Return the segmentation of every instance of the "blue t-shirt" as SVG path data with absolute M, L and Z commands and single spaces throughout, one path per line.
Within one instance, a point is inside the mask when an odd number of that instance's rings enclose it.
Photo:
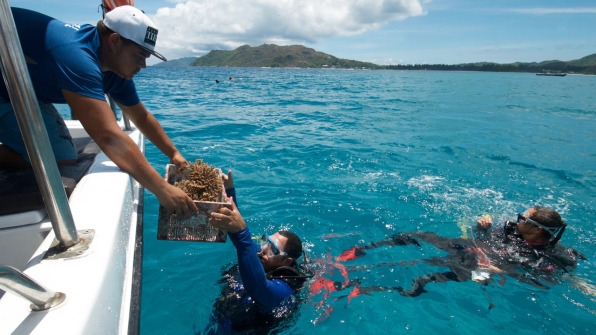
M 38 100 L 50 103 L 66 103 L 62 93 L 63 89 L 88 97 L 105 101 L 105 93 L 110 94 L 115 101 L 127 106 L 138 104 L 139 100 L 133 80 L 124 79 L 112 72 L 102 72 L 99 60 L 100 39 L 97 27 L 90 25 L 78 25 L 65 23 L 40 13 L 20 8 L 11 8 L 29 72 Z M 3 80 L 0 84 L 0 96 L 8 100 L 8 94 Z

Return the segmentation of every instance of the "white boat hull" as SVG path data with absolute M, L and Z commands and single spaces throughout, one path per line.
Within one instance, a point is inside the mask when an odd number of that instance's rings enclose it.
M 45 311 L 35 312 L 31 310 L 29 301 L 7 291 L 0 299 L 0 334 L 125 334 L 138 331 L 138 311 L 130 312 L 138 307 L 140 276 L 141 228 L 142 222 L 143 190 L 131 176 L 121 170 L 101 152 L 96 157 L 88 172 L 77 185 L 69 199 L 70 207 L 77 230 L 93 230 L 94 236 L 88 250 L 79 256 L 67 259 L 44 259 L 44 255 L 55 239 L 47 216 L 37 223 L 19 227 L 0 229 L 0 265 L 11 265 L 23 268 L 26 274 L 43 286 L 66 295 L 65 302 L 54 308 Z M 132 130 L 129 135 L 144 152 L 144 139 L 138 130 Z M 73 136 L 84 131 L 77 121 L 66 121 Z M 30 260 L 23 266 L 19 266 L 25 257 Z

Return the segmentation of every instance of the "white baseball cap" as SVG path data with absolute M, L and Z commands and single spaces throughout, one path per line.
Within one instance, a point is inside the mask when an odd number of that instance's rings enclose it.
M 157 38 L 158 31 L 153 22 L 140 10 L 132 6 L 126 5 L 114 8 L 106 14 L 103 21 L 106 27 L 124 37 L 136 43 L 142 48 L 163 61 L 168 61 L 165 57 L 154 50 Z

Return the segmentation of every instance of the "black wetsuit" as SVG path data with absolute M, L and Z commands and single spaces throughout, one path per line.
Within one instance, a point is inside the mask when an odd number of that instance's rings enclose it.
M 261 250 L 252 239 L 249 229 L 246 228 L 236 233 L 229 233 L 230 239 L 235 246 L 239 263 L 223 270 L 223 277 L 218 283 L 222 285 L 221 292 L 221 297 L 215 301 L 214 308 L 209 325 L 206 331 L 207 334 L 257 334 L 266 333 L 282 321 L 289 317 L 298 305 L 298 293 L 309 276 L 305 275 L 294 267 L 281 267 L 266 273 L 256 253 Z M 227 189 L 226 193 L 236 201 L 234 189 Z
M 216 300 L 207 333 L 212 334 L 267 334 L 283 321 L 289 319 L 299 304 L 299 296 L 295 294 L 287 298 L 282 304 L 270 311 L 264 311 L 249 295 L 239 278 L 238 264 L 224 269 L 222 278 L 218 283 L 222 285 L 220 298 Z M 285 281 L 297 294 L 300 290 L 305 280 L 301 273 L 294 268 L 284 267 L 266 274 L 269 280 L 276 279 Z M 297 280 L 291 279 L 295 277 L 302 278 Z
M 571 248 L 567 248 L 559 244 L 529 245 L 515 229 L 517 223 L 507 221 L 502 229 L 487 229 L 477 228 L 472 239 L 442 237 L 432 232 L 418 232 L 398 234 L 386 239 L 364 246 L 351 249 L 356 257 L 363 256 L 366 250 L 385 245 L 407 245 L 412 244 L 421 246 L 418 240 L 429 243 L 449 254 L 445 256 L 423 259 L 418 261 L 437 266 L 448 267 L 450 271 L 438 272 L 415 278 L 412 287 L 406 291 L 401 287 L 384 288 L 378 287 L 360 287 L 361 293 L 391 289 L 397 290 L 401 295 L 415 297 L 427 291 L 423 287 L 430 282 L 444 282 L 451 281 L 462 282 L 472 279 L 476 281 L 485 283 L 490 281 L 492 276 L 499 272 L 489 269 L 487 265 L 500 269 L 503 275 L 510 276 L 520 281 L 545 289 L 560 281 L 560 274 L 572 271 L 576 266 L 578 259 L 586 260 L 582 254 Z

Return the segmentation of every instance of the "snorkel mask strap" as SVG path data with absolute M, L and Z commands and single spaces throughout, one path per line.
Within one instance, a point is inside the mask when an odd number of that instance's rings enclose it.
M 567 225 L 564 221 L 563 223 L 555 237 L 548 243 L 552 245 L 553 245 L 557 243 L 560 239 L 562 236 L 564 231 L 565 231 Z

